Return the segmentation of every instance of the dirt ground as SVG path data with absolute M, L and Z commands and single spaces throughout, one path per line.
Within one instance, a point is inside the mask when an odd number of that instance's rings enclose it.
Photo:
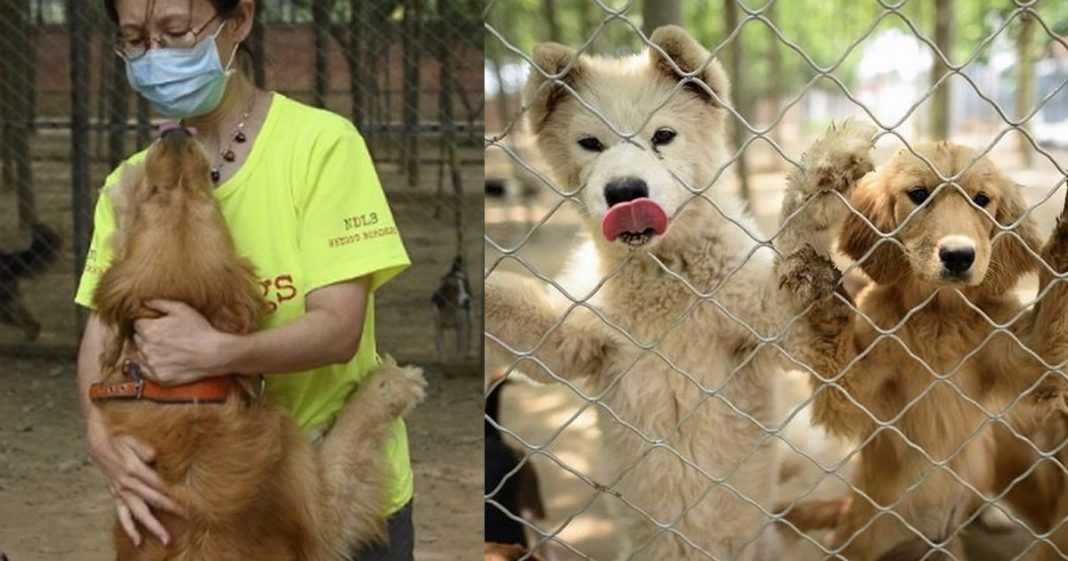
M 11 561 L 113 561 L 110 538 L 113 504 L 102 477 L 85 450 L 82 424 L 76 400 L 74 362 L 64 359 L 0 357 L 0 551 L 6 552 Z M 428 398 L 408 419 L 416 486 L 415 510 L 417 539 L 416 556 L 420 561 L 448 561 L 477 558 L 482 549 L 481 479 L 481 387 L 476 368 L 440 367 L 426 370 L 430 388 Z
M 616 501 L 610 492 L 587 484 L 576 473 L 598 483 L 601 450 L 596 408 L 588 405 L 575 391 L 563 385 L 530 385 L 516 382 L 502 389 L 500 423 L 541 452 L 530 459 L 538 475 L 547 512 L 546 520 L 532 522 L 551 537 L 538 549 L 549 561 L 607 561 L 617 557 L 622 540 L 613 515 Z M 550 277 L 559 273 L 570 250 L 584 234 L 577 205 L 547 193 L 548 189 L 535 185 L 538 194 L 529 200 L 488 200 L 486 210 L 486 248 L 486 267 L 531 275 L 527 267 Z M 828 498 L 842 495 L 851 470 L 849 464 L 840 471 L 841 478 L 825 476 L 822 466 L 837 466 L 852 448 L 852 444 L 831 437 L 809 423 L 809 408 L 804 408 L 783 431 L 792 444 L 820 462 L 821 467 L 782 444 L 780 449 L 793 469 L 779 489 L 780 499 L 789 500 L 804 495 L 810 498 Z M 992 157 L 1005 173 L 1025 186 L 1024 193 L 1029 204 L 1037 204 L 1065 177 L 1044 158 L 1037 158 L 1034 168 L 1020 169 L 1005 142 L 995 150 Z M 966 534 L 970 558 L 979 561 L 999 561 L 1012 558 L 1028 544 L 1029 535 L 1007 522 L 992 533 L 980 528 L 969 528 Z M 778 218 L 785 172 L 759 171 L 752 176 L 750 205 L 762 233 L 773 232 Z M 795 371 L 786 374 L 779 408 L 786 413 L 798 407 L 809 395 L 805 376 Z M 1033 211 L 1041 236 L 1047 236 L 1064 202 L 1065 190 L 1062 184 L 1050 198 Z M 789 547 L 789 560 L 825 559 L 811 543 L 797 542 Z M 499 150 L 488 150 L 487 175 L 509 167 Z M 1036 278 L 1025 278 L 1018 289 L 1025 301 L 1034 296 Z M 888 142 L 877 149 L 876 162 L 884 162 L 897 147 Z M 518 248 L 517 258 L 504 256 L 495 247 Z M 1068 153 L 1053 152 L 1059 162 L 1068 161 Z M 715 188 L 733 190 L 737 187 L 728 181 Z M 486 364 L 487 374 L 502 364 Z M 527 161 L 537 169 L 543 169 L 536 160 Z M 513 439 L 512 444 L 522 450 L 522 445 Z M 791 156 L 799 157 L 800 147 Z

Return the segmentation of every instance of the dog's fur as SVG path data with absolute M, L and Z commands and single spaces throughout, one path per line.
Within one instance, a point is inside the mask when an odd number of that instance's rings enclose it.
M 247 377 L 237 377 L 238 387 L 224 404 L 159 404 L 147 401 L 116 400 L 97 402 L 112 434 L 130 434 L 150 444 L 158 455 L 154 465 L 169 495 L 189 513 L 188 518 L 157 513 L 173 538 L 169 547 L 149 539 L 138 549 L 116 523 L 115 544 L 119 560 L 252 559 L 272 561 L 326 561 L 343 559 L 355 547 L 383 538 L 384 480 L 388 471 L 381 448 L 396 417 L 405 413 L 423 396 L 423 377 L 417 369 L 402 369 L 390 360 L 360 385 L 318 451 L 299 431 L 287 412 L 257 392 L 258 385 Z M 249 264 L 236 256 L 231 238 L 213 199 L 207 154 L 185 131 L 169 132 L 150 148 L 144 168 L 129 167 L 112 194 L 118 216 L 115 259 L 95 290 L 96 311 L 114 333 L 102 356 L 104 381 L 121 380 L 120 363 L 133 353 L 133 320 L 152 314 L 142 304 L 153 297 L 184 301 L 204 315 L 215 328 L 232 333 L 248 333 L 257 329 L 265 308 Z
M 22 329 L 26 340 L 33 341 L 38 338 L 41 328 L 40 324 L 33 316 L 23 302 L 19 289 L 19 281 L 42 273 L 55 261 L 61 247 L 62 239 L 53 229 L 40 222 L 32 227 L 30 244 L 25 249 L 10 253 L 0 253 L 0 322 Z
M 998 437 L 987 416 L 1008 411 L 1025 418 L 1059 392 L 1058 376 L 1049 377 L 1038 359 L 1055 365 L 1068 358 L 1068 288 L 1062 283 L 1051 284 L 1052 273 L 1068 271 L 1068 214 L 1062 214 L 1052 237 L 1035 259 L 1040 244 L 1018 186 L 1001 174 L 989 160 L 964 147 L 942 142 L 918 145 L 915 154 L 904 149 L 863 181 L 850 198 L 855 210 L 842 227 L 839 247 L 875 281 L 857 297 L 857 315 L 839 285 L 839 273 L 829 259 L 808 247 L 787 258 L 779 273 L 798 311 L 809 310 L 798 327 L 810 340 L 800 358 L 813 368 L 814 421 L 836 434 L 861 444 L 851 495 L 843 512 L 808 521 L 807 515 L 834 510 L 802 508 L 786 517 L 802 527 L 836 524 L 831 547 L 845 546 L 842 555 L 852 560 L 948 558 L 944 552 L 929 552 L 926 540 L 942 545 L 958 559 L 965 559 L 960 534 L 962 524 L 982 505 L 982 498 L 968 487 L 991 498 L 1001 492 L 995 480 Z M 1041 301 L 1026 312 L 1011 291 L 1021 274 L 1039 268 Z M 973 246 L 975 262 L 961 274 L 952 274 L 939 257 L 941 247 Z M 910 198 L 909 192 L 922 186 L 932 194 L 920 209 Z M 944 184 L 924 160 L 960 186 Z M 991 200 L 983 210 L 971 202 L 982 193 Z M 1009 332 L 996 332 L 993 323 L 1008 324 Z M 880 330 L 892 330 L 892 337 L 880 337 Z M 933 464 L 946 460 L 945 470 Z M 888 506 L 894 514 L 878 512 Z M 881 431 L 879 422 L 891 423 Z
M 775 451 L 764 430 L 775 420 L 775 382 L 783 357 L 759 343 L 758 335 L 768 335 L 784 318 L 777 307 L 773 252 L 754 243 L 755 228 L 735 198 L 713 189 L 695 197 L 689 188 L 704 189 L 717 178 L 727 158 L 725 124 L 728 83 L 719 62 L 679 27 L 663 27 L 651 34 L 652 50 L 624 59 L 577 56 L 573 49 L 557 44 L 538 45 L 532 56 L 537 66 L 527 86 L 530 126 L 554 180 L 583 203 L 593 238 L 572 256 L 570 272 L 558 280 L 572 299 L 588 301 L 588 307 L 569 309 L 570 299 L 550 297 L 543 288 L 515 275 L 493 273 L 486 283 L 487 334 L 519 352 L 530 351 L 550 372 L 525 361 L 518 364 L 522 372 L 542 382 L 583 380 L 585 393 L 598 401 L 604 451 L 596 478 L 626 503 L 619 506 L 621 557 L 638 561 L 706 559 L 701 549 L 719 558 L 752 560 L 759 546 L 753 543 L 767 524 L 777 470 Z M 792 174 L 787 204 L 788 226 L 777 242 L 789 247 L 829 236 L 828 224 L 834 220 L 836 196 L 813 199 L 812 193 L 824 188 L 844 188 L 872 167 L 867 157 L 872 130 L 852 125 L 832 132 L 809 152 L 803 169 Z M 604 191 L 609 181 L 628 177 L 640 178 L 670 219 L 667 231 L 639 248 L 600 237 L 600 223 L 608 208 Z M 668 126 L 678 133 L 670 144 L 649 148 L 654 132 Z M 585 150 L 576 143 L 586 137 L 597 137 L 606 147 L 600 154 Z M 635 135 L 631 142 L 620 139 L 604 122 Z M 680 73 L 696 72 L 697 81 L 680 82 Z M 586 110 L 569 89 L 605 118 Z M 666 533 L 649 518 L 674 528 Z
M 449 271 L 441 280 L 431 299 L 435 314 L 436 344 L 437 359 L 444 360 L 445 346 L 444 339 L 446 330 L 454 330 L 456 334 L 456 350 L 458 355 L 466 356 L 469 351 L 472 293 L 461 255 L 456 255 Z

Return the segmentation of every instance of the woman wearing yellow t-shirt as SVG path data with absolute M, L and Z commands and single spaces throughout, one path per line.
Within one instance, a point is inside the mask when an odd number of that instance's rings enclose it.
M 216 197 L 238 250 L 254 264 L 271 311 L 261 331 L 244 337 L 216 331 L 198 312 L 178 301 L 153 301 L 148 304 L 166 315 L 136 322 L 136 337 L 146 377 L 169 386 L 227 373 L 267 374 L 267 392 L 292 413 L 298 425 L 312 437 L 331 421 L 360 380 L 379 363 L 374 337 L 373 292 L 410 264 L 362 137 L 346 119 L 255 88 L 243 73 L 232 71 L 238 47 L 252 29 L 254 0 L 104 0 L 109 17 L 120 26 L 115 49 L 124 60 L 131 85 L 163 115 L 196 129 L 198 138 L 215 158 L 212 174 L 217 184 Z M 180 507 L 166 496 L 152 467 L 154 450 L 131 437 L 108 435 L 98 410 L 87 399 L 87 388 L 97 380 L 106 327 L 91 313 L 78 356 L 78 378 L 90 452 L 108 480 L 122 527 L 138 545 L 145 530 L 166 544 L 170 537 L 152 512 L 160 510 L 180 512 Z M 359 554 L 359 560 L 412 560 L 412 479 L 405 426 L 399 421 L 386 451 L 395 473 L 389 495 L 389 544 Z M 116 224 L 107 190 L 117 178 L 117 172 L 109 176 L 96 210 L 92 242 L 75 301 L 91 309 L 93 289 L 110 262 L 109 237 Z M 143 152 L 127 161 L 140 162 Z

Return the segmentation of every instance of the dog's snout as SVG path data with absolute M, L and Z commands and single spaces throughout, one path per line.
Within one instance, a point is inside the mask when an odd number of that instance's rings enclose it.
M 966 246 L 944 246 L 939 249 L 939 257 L 946 269 L 954 273 L 960 273 L 969 269 L 975 261 L 975 252 L 974 248 Z
M 607 184 L 604 191 L 605 197 L 608 207 L 621 203 L 644 197 L 648 197 L 649 193 L 647 185 L 644 180 L 632 177 L 613 180 Z

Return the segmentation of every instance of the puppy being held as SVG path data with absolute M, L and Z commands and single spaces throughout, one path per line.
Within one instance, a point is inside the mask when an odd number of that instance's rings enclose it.
M 144 167 L 129 167 L 113 192 L 118 228 L 112 241 L 115 257 L 94 292 L 98 316 L 112 331 L 102 357 L 101 382 L 90 387 L 90 398 L 101 411 L 110 434 L 132 436 L 155 449 L 154 468 L 167 494 L 185 515 L 160 510 L 157 514 L 172 539 L 165 545 L 154 539 L 135 544 L 117 521 L 113 537 L 119 561 L 199 559 L 289 561 L 341 561 L 352 549 L 383 538 L 384 482 L 388 475 L 382 448 L 396 417 L 407 413 L 422 397 L 425 382 L 419 369 L 401 368 L 389 359 L 365 380 L 348 402 L 321 446 L 316 448 L 300 433 L 288 412 L 268 399 L 258 377 L 230 375 L 207 378 L 188 384 L 163 386 L 144 377 L 134 336 L 134 321 L 159 315 L 144 303 L 160 298 L 184 302 L 222 332 L 244 334 L 256 330 L 266 309 L 250 264 L 238 257 L 214 198 L 208 156 L 187 130 L 174 128 L 149 148 Z

